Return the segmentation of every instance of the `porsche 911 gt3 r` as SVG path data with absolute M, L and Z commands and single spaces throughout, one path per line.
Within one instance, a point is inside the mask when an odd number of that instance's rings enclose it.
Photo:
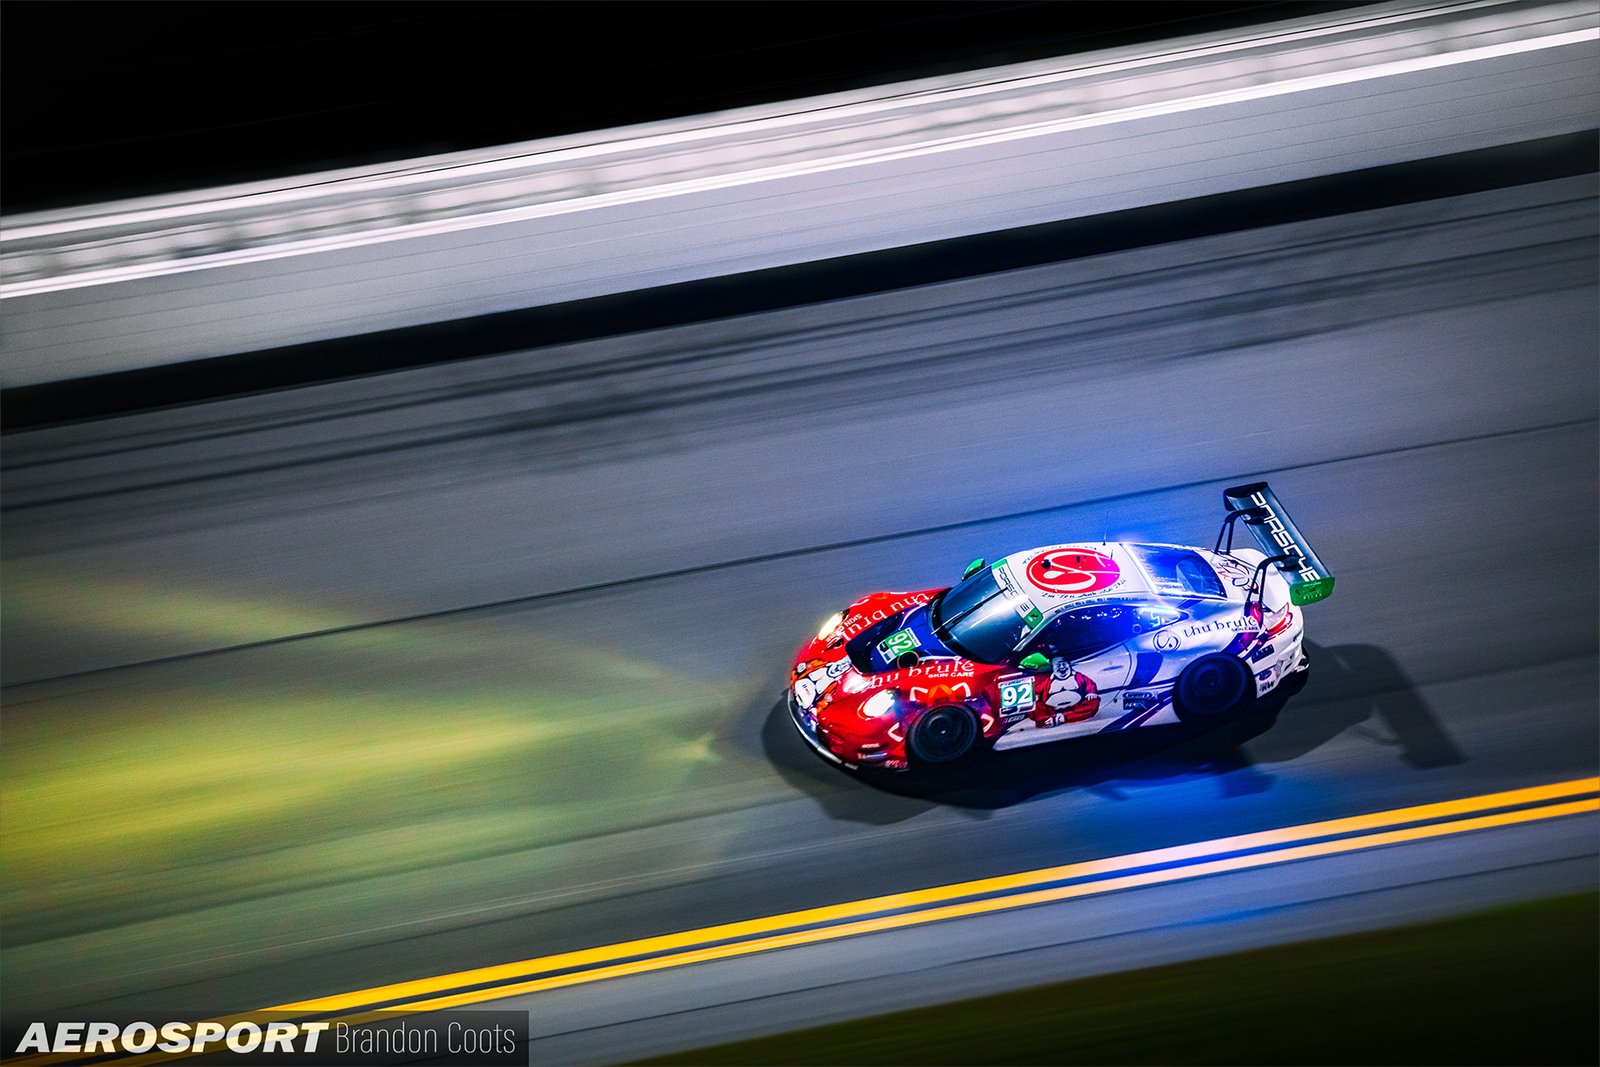
M 949 765 L 977 753 L 1164 723 L 1219 721 L 1238 714 L 1281 685 L 1302 683 L 1306 666 L 1300 608 L 1330 595 L 1334 579 L 1295 527 L 1265 482 L 1226 489 L 1227 514 L 1214 548 L 1114 542 L 1056 544 L 1015 553 L 993 564 L 974 559 L 956 587 L 870 594 L 831 618 L 798 652 L 787 696 L 793 722 L 818 753 L 843 766 L 895 769 Z M 1234 525 L 1241 519 L 1266 551 L 1232 547 Z

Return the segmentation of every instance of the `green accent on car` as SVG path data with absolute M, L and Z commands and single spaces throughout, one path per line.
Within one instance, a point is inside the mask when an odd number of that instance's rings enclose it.
M 987 565 L 985 558 L 976 558 L 969 562 L 964 571 L 962 577 L 963 581 L 982 570 Z
M 1335 579 L 1332 575 L 1309 581 L 1291 582 L 1290 599 L 1294 605 L 1304 605 L 1316 602 L 1326 598 L 1332 593 Z

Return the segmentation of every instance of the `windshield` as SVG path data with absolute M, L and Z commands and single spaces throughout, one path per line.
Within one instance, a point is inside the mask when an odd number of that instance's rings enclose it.
M 991 569 L 985 569 L 937 597 L 930 605 L 930 618 L 935 634 L 952 649 L 965 658 L 987 663 L 1003 662 L 1020 641 L 1030 615 L 1037 619 L 1037 612 L 1032 604 L 1016 592 L 1003 588 L 996 580 Z

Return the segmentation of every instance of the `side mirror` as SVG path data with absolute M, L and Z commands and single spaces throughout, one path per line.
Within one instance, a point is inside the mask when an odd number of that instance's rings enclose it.
M 1026 656 L 1019 661 L 1018 666 L 1022 669 L 1037 672 L 1048 671 L 1052 668 L 1051 660 L 1042 654 L 1035 652 Z
M 987 565 L 986 560 L 980 557 L 971 561 L 966 567 L 962 576 L 963 581 L 984 569 Z

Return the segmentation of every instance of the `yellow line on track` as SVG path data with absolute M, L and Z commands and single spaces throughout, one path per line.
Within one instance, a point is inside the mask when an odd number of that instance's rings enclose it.
M 856 919 L 875 913 L 940 904 L 965 897 L 1015 891 L 1055 881 L 1116 874 L 1141 867 L 1193 860 L 1228 852 L 1290 844 L 1307 840 L 1565 798 L 1600 791 L 1600 776 L 1290 827 L 866 899 L 474 969 L 275 1006 L 264 1011 L 307 1013 L 333 1012 L 436 994 L 464 986 L 503 982 L 545 972 L 614 962 L 628 957 L 678 950 L 731 939 L 757 937 L 796 927 Z M 1180 872 L 1161 872 L 1169 881 Z M 559 977 L 543 980 L 573 984 Z
M 396 1005 L 387 1010 L 407 1012 L 433 1011 L 591 982 L 824 941 L 1088 896 L 1405 842 L 1600 810 L 1600 797 L 1287 848 L 1166 869 L 974 901 L 751 940 L 446 996 Z
M 308 1016 L 344 1012 L 342 1016 L 324 1021 L 357 1024 L 394 1014 L 415 1014 L 757 953 L 1131 889 L 1600 810 L 1600 776 L 1313 823 L 855 901 L 465 971 L 267 1008 L 229 1017 L 228 1022 L 270 1012 Z M 83 1059 L 83 1054 L 47 1053 L 8 1059 L 15 1065 L 61 1063 Z M 119 1066 L 170 1061 L 187 1056 L 153 1053 L 114 1060 Z M 1044 884 L 1090 877 L 1094 880 L 1037 888 Z M 488 988 L 452 993 L 447 991 L 484 983 Z M 1175 862 L 1182 866 L 1138 870 Z M 1224 854 L 1266 848 L 1244 855 Z

